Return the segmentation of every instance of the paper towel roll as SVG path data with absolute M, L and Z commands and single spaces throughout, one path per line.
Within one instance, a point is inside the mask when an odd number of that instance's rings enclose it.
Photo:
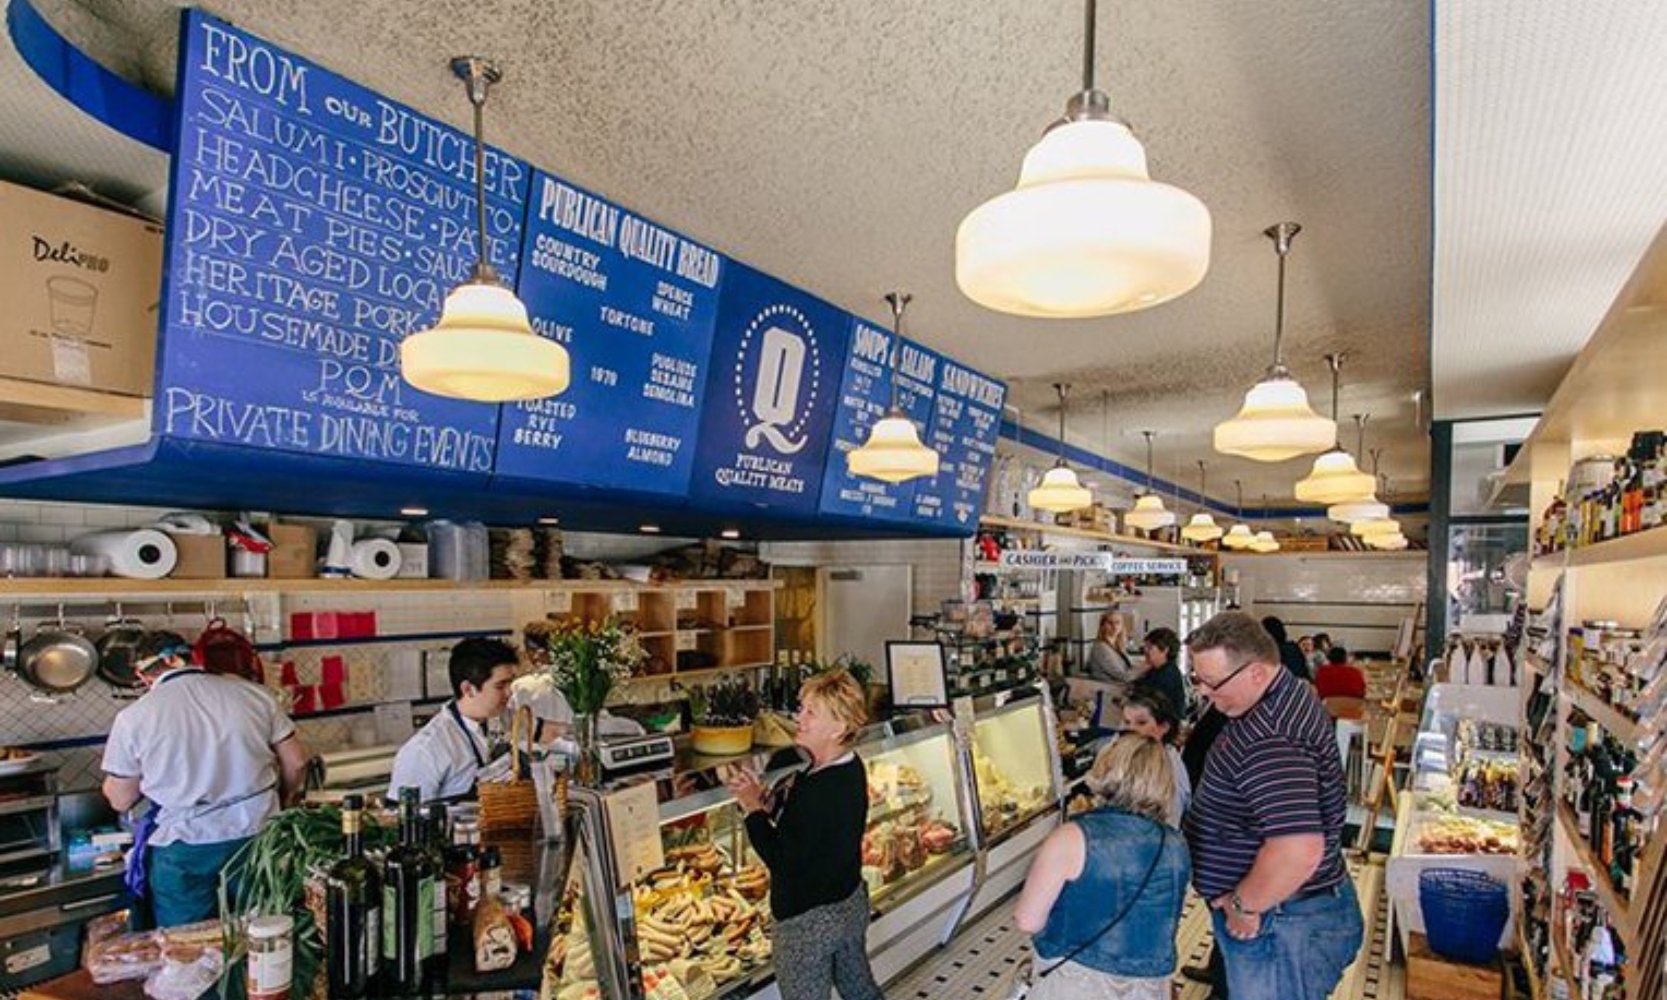
M 353 576 L 366 579 L 385 580 L 394 578 L 402 565 L 402 556 L 397 543 L 384 539 L 366 539 L 353 543 L 351 548 L 350 565 Z
M 162 532 L 151 529 L 100 532 L 84 535 L 72 540 L 70 546 L 74 554 L 103 556 L 108 559 L 111 573 L 117 576 L 140 579 L 157 579 L 165 577 L 174 569 L 177 559 L 177 549 L 171 538 Z

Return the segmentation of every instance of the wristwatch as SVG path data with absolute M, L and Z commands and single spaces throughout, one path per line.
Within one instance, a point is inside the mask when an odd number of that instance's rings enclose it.
M 1258 917 L 1261 915 L 1260 911 L 1254 911 L 1246 908 L 1237 890 L 1233 890 L 1229 900 L 1229 905 L 1233 913 L 1241 917 Z

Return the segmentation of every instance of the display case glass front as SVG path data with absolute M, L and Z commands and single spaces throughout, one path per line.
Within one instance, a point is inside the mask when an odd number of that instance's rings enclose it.
M 982 830 L 986 840 L 997 838 L 1058 804 L 1052 752 L 1053 733 L 1049 732 L 1041 698 L 1031 697 L 980 712 L 974 726 L 973 759 Z
M 594 908 L 598 902 L 586 888 L 587 874 L 590 868 L 589 848 L 584 841 L 576 841 L 551 928 L 551 945 L 546 957 L 541 995 L 556 1000 L 600 1000 L 604 996 L 601 981 L 599 957 L 608 946 L 606 932 L 601 926 Z
M 971 848 L 956 776 L 955 750 L 949 729 L 941 725 L 896 737 L 889 737 L 861 745 L 857 749 L 867 768 L 869 814 L 863 844 L 863 873 L 874 907 L 882 911 L 968 859 Z

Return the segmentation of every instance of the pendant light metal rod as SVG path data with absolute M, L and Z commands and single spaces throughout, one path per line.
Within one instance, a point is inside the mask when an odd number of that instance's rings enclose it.
M 1332 397 L 1331 416 L 1333 423 L 1337 423 L 1339 413 L 1340 371 L 1343 360 L 1343 353 L 1328 353 L 1324 357 L 1332 373 Z
M 485 182 L 484 107 L 491 84 L 501 81 L 502 73 L 498 66 L 490 60 L 475 56 L 455 58 L 452 62 L 453 73 L 466 83 L 467 91 L 473 110 L 475 187 L 478 231 L 478 256 L 471 281 L 497 283 L 497 274 L 489 263 Z
M 1153 439 L 1155 436 L 1155 432 L 1150 430 L 1146 430 L 1142 432 L 1145 438 L 1147 455 L 1148 477 L 1148 493 L 1154 492 L 1153 485 Z
M 1241 523 L 1245 520 L 1243 512 L 1244 508 L 1242 479 L 1234 479 L 1237 496 L 1237 509 L 1238 519 Z
M 903 315 L 912 298 L 912 294 L 898 290 L 888 293 L 883 297 L 890 304 L 893 315 L 893 332 L 889 379 L 889 402 L 888 413 L 898 411 L 898 399 L 897 378 L 900 361 Z
M 1083 72 L 1083 92 L 1094 91 L 1097 0 L 1085 0 L 1085 22 Z
M 1199 508 L 1201 512 L 1207 512 L 1207 507 L 1206 503 L 1207 499 L 1206 488 L 1207 481 L 1206 474 L 1206 464 L 1205 460 L 1200 459 L 1196 461 L 1199 468 L 1200 476 Z
M 1364 460 L 1367 456 L 1364 444 L 1365 424 L 1369 418 L 1369 414 L 1362 414 L 1358 413 L 1353 415 L 1357 430 L 1357 459 Z
M 1286 261 L 1293 239 L 1302 229 L 1300 224 L 1293 222 L 1281 222 L 1265 229 L 1263 234 L 1274 241 L 1278 262 L 1278 288 L 1276 300 L 1276 323 L 1274 345 L 1274 359 L 1270 372 L 1281 373 L 1285 371 L 1282 356 L 1282 347 L 1285 313 Z
M 1057 466 L 1066 466 L 1065 455 L 1065 446 L 1066 400 L 1069 384 L 1055 383 L 1053 385 L 1058 395 L 1059 403 L 1059 418 L 1058 451 Z

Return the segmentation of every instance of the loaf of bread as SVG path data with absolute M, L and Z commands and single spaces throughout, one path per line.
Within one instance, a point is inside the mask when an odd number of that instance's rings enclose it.
M 473 935 L 476 972 L 482 973 L 503 970 L 513 966 L 517 957 L 517 946 L 515 933 L 507 913 L 496 899 L 483 899 L 476 911 L 473 928 Z

